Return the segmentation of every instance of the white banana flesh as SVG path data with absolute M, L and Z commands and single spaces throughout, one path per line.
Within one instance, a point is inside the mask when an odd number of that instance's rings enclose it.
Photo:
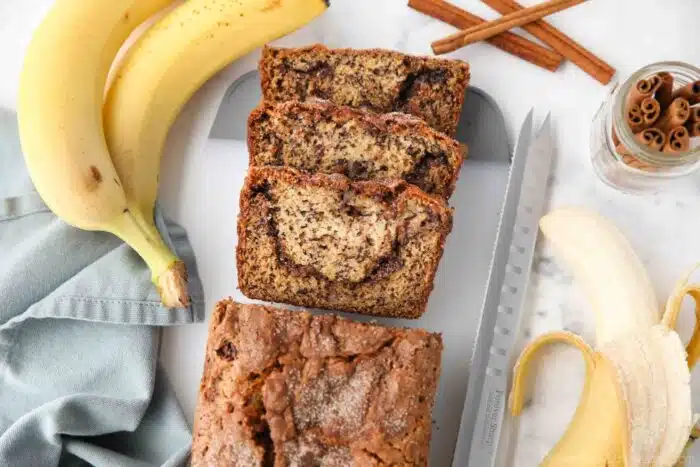
M 673 466 L 681 455 L 693 427 L 691 388 L 691 377 L 689 368 L 685 361 L 686 352 L 680 337 L 676 332 L 663 325 L 652 327 L 651 339 L 657 348 L 657 364 L 665 371 L 667 398 L 667 428 L 664 437 L 661 442 L 655 465 L 664 467 Z M 652 387 L 652 394 L 655 398 L 657 393 Z
M 325 11 L 329 5 L 323 0 L 253 0 L 239 1 L 189 0 L 176 8 L 152 25 L 128 51 L 121 64 L 107 96 L 104 111 L 106 137 L 117 171 L 123 181 L 128 204 L 149 215 L 156 197 L 161 156 L 169 128 L 187 100 L 212 75 L 236 59 L 264 44 L 297 29 Z
M 540 465 L 555 466 L 645 466 L 671 467 L 675 465 L 682 453 L 692 429 L 692 415 L 689 366 L 695 362 L 688 359 L 679 335 L 673 329 L 683 296 L 689 294 L 700 302 L 700 287 L 688 285 L 687 278 L 679 285 L 668 303 L 666 313 L 661 318 L 649 277 L 628 241 L 612 223 L 596 213 L 580 208 L 556 209 L 542 218 L 540 225 L 544 236 L 553 243 L 556 254 L 562 258 L 577 281 L 581 281 L 585 292 L 596 314 L 597 352 L 587 347 L 578 336 L 559 332 L 540 336 L 525 348 L 515 366 L 511 399 L 511 412 L 517 416 L 522 409 L 522 383 L 528 362 L 533 356 L 537 347 L 557 340 L 580 348 L 587 362 L 586 382 L 575 415 L 564 435 Z M 697 325 L 687 353 L 700 356 L 700 325 Z M 700 316 L 700 304 L 695 311 Z
M 653 465 L 650 461 L 656 457 L 663 435 L 666 431 L 666 413 L 668 405 L 665 375 L 662 368 L 657 364 L 658 350 L 651 340 L 650 329 L 629 335 L 607 343 L 600 351 L 613 363 L 623 399 L 626 403 L 627 415 L 627 431 L 629 439 L 628 464 L 634 466 Z
M 631 332 L 638 329 L 645 329 L 660 321 L 660 305 L 656 297 L 653 286 L 646 270 L 627 239 L 611 222 L 593 211 L 576 207 L 567 207 L 554 210 L 542 218 L 540 224 L 541 233 L 553 247 L 556 255 L 568 268 L 575 280 L 582 288 L 595 315 L 597 344 L 600 345 L 617 337 L 623 332 Z

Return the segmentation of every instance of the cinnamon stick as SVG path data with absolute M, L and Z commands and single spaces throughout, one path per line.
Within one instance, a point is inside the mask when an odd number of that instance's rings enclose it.
M 539 20 L 522 26 L 525 30 L 565 57 L 602 84 L 608 84 L 615 73 L 615 69 L 555 27 L 543 20 Z M 525 8 L 515 0 L 481 0 L 486 4 L 501 14 L 506 15 Z
M 636 134 L 635 135 L 635 140 L 653 150 L 660 151 L 662 147 L 666 142 L 666 134 L 655 128 L 650 128 Z M 631 167 L 642 170 L 651 171 L 657 170 L 651 165 L 640 160 L 632 154 L 625 146 L 620 143 L 616 148 L 617 153 L 622 156 L 622 162 Z
M 655 126 L 663 131 L 668 132 L 675 128 L 683 125 L 688 119 L 690 115 L 690 111 L 688 101 L 681 97 L 680 97 L 673 100 L 670 106 L 665 109 Z
M 438 55 L 448 53 L 475 42 L 487 39 L 510 29 L 530 23 L 543 17 L 574 6 L 584 2 L 586 0 L 548 0 L 550 1 L 506 15 L 496 20 L 478 25 L 471 28 L 460 31 L 445 38 L 434 42 L 431 45 L 434 53 Z
M 655 98 L 649 97 L 641 101 L 640 107 L 643 117 L 643 128 L 647 128 L 653 125 L 657 120 L 660 116 L 661 112 L 661 107 L 659 102 Z
M 655 93 L 659 88 L 661 84 L 661 78 L 659 74 L 655 74 L 651 76 L 647 78 L 647 79 L 651 85 L 652 93 Z
M 622 162 L 631 167 L 642 170 L 651 170 L 652 166 L 641 161 L 635 157 L 630 155 L 622 155 Z
M 653 150 L 660 150 L 666 142 L 666 135 L 662 132 L 656 128 L 650 128 L 643 131 L 639 140 L 641 142 L 646 145 Z
M 654 75 L 647 79 L 640 79 L 632 88 L 627 96 L 626 105 L 628 109 L 632 107 L 641 105 L 641 102 L 645 99 L 653 96 L 660 82 L 658 76 Z
M 693 82 L 688 84 L 678 89 L 673 92 L 673 99 L 681 97 L 687 100 L 691 106 L 700 103 L 700 80 Z
M 504 51 L 516 56 L 528 62 L 553 72 L 563 63 L 564 57 L 558 53 L 516 34 L 509 32 L 505 32 L 489 39 L 488 42 Z M 435 19 L 437 19 L 460 29 L 465 29 L 487 21 L 443 0 L 408 0 L 408 6 Z
M 690 144 L 688 130 L 683 126 L 677 126 L 668 133 L 668 140 L 661 151 L 667 153 L 676 153 L 688 151 Z
M 626 121 L 631 131 L 636 134 L 644 129 L 644 116 L 639 106 L 636 105 L 632 107 L 627 109 L 626 114 Z
M 697 122 L 693 122 L 689 125 L 688 126 L 688 131 L 691 138 L 700 137 L 700 121 L 695 121 Z
M 673 75 L 667 72 L 660 72 L 655 75 L 660 79 L 659 84 L 654 96 L 662 108 L 665 108 L 670 105 L 673 99 L 672 95 L 673 93 L 673 81 L 674 83 Z
M 690 114 L 688 119 L 685 124 L 691 137 L 700 137 L 700 106 L 690 107 Z
M 640 143 L 648 147 L 653 150 L 660 150 L 666 142 L 666 134 L 655 128 L 650 128 L 635 134 L 635 139 Z M 631 152 L 621 143 L 619 143 L 616 148 L 617 153 L 621 155 L 631 155 Z
M 690 112 L 689 117 L 685 124 L 691 138 L 700 137 L 700 106 L 695 106 L 690 108 Z

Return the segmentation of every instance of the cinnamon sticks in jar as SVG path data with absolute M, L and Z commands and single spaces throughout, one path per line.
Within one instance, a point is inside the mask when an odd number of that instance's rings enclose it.
M 700 105 L 691 106 L 700 103 L 700 80 L 679 86 L 674 91 L 674 79 L 671 73 L 662 71 L 635 82 L 625 99 L 624 121 L 634 135 L 637 142 L 651 150 L 660 152 L 671 156 L 691 150 L 691 138 L 700 136 Z M 639 160 L 632 152 L 615 138 L 616 151 L 624 163 L 631 167 L 643 170 L 653 170 L 652 166 Z

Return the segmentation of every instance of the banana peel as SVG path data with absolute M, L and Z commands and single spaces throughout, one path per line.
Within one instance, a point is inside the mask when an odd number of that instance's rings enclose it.
M 582 395 L 571 422 L 562 437 L 539 465 L 546 467 L 568 466 L 587 467 L 621 467 L 627 465 L 624 450 L 626 432 L 625 425 L 626 414 L 615 379 L 613 367 L 602 354 L 596 352 L 580 337 L 571 333 L 558 331 L 541 335 L 524 348 L 515 366 L 509 404 L 512 416 L 519 416 L 522 412 L 525 395 L 524 389 L 531 363 L 542 348 L 555 343 L 571 345 L 581 352 L 586 368 L 586 376 Z
M 700 264 L 693 267 L 676 285 L 672 293 L 667 302 L 662 322 L 671 329 L 675 329 L 677 320 L 680 313 L 683 300 L 687 294 L 694 300 L 695 306 L 695 323 L 692 336 L 686 348 L 688 368 L 692 369 L 700 357 L 700 284 L 690 284 L 690 277 L 700 268 Z
M 577 280 L 581 280 L 595 310 L 598 349 L 594 350 L 579 336 L 564 331 L 551 332 L 538 337 L 525 347 L 515 365 L 509 402 L 511 414 L 516 417 L 522 413 L 526 382 L 531 362 L 543 347 L 556 343 L 573 346 L 581 352 L 587 367 L 583 391 L 574 415 L 564 434 L 543 460 L 540 465 L 562 467 L 674 466 L 682 456 L 691 434 L 690 370 L 700 357 L 700 285 L 689 284 L 690 273 L 678 283 L 660 317 L 648 276 L 628 241 L 612 223 L 596 213 L 580 208 L 563 208 L 543 217 L 540 226 L 547 239 L 553 240 L 556 250 L 566 261 Z M 682 301 L 687 294 L 695 300 L 696 323 L 691 340 L 685 349 L 675 328 Z
M 686 275 L 676 285 L 667 302 L 663 319 L 664 324 L 670 328 L 675 328 L 679 314 L 680 314 L 683 300 L 685 296 L 689 296 L 693 299 L 695 306 L 694 310 L 695 318 L 695 322 L 692 336 L 686 348 L 688 368 L 692 370 L 700 357 L 700 285 L 691 283 L 690 280 L 691 276 L 700 268 L 700 264 L 692 267 Z M 700 426 L 696 425 L 692 428 L 691 434 L 685 445 L 679 461 L 675 467 L 681 467 L 685 466 L 686 454 L 690 447 L 700 436 Z

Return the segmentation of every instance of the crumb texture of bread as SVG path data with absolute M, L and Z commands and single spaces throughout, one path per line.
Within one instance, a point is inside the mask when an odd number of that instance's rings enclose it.
M 462 61 L 430 57 L 419 57 L 381 49 L 329 49 L 321 44 L 300 48 L 283 48 L 265 47 L 259 66 L 264 99 L 269 102 L 279 102 L 296 100 L 303 101 L 313 98 L 326 99 L 336 104 L 365 108 L 378 113 L 403 112 L 422 118 L 432 127 L 451 136 L 455 133 L 470 76 L 468 65 Z
M 287 168 L 265 167 L 251 167 L 241 194 L 238 227 L 237 265 L 239 289 L 250 298 L 320 308 L 384 316 L 417 318 L 424 312 L 447 235 L 452 227 L 452 211 L 442 199 L 430 196 L 405 182 L 352 182 L 342 175 L 304 174 Z
M 403 113 L 377 114 L 345 106 L 335 105 L 327 101 L 307 102 L 292 101 L 275 104 L 264 104 L 252 112 L 248 124 L 248 145 L 251 166 L 287 166 L 306 173 L 340 173 L 355 181 L 400 178 L 417 186 L 427 193 L 446 198 L 452 193 L 463 161 L 462 149 L 457 141 L 432 128 L 420 119 Z
M 258 305 L 245 305 L 226 300 L 218 303 L 211 318 L 205 363 L 195 417 L 191 466 L 280 467 L 304 467 L 427 466 L 431 430 L 431 413 L 440 371 L 442 344 L 441 336 L 418 329 L 402 329 L 352 321 L 333 315 L 312 316 L 308 313 Z

